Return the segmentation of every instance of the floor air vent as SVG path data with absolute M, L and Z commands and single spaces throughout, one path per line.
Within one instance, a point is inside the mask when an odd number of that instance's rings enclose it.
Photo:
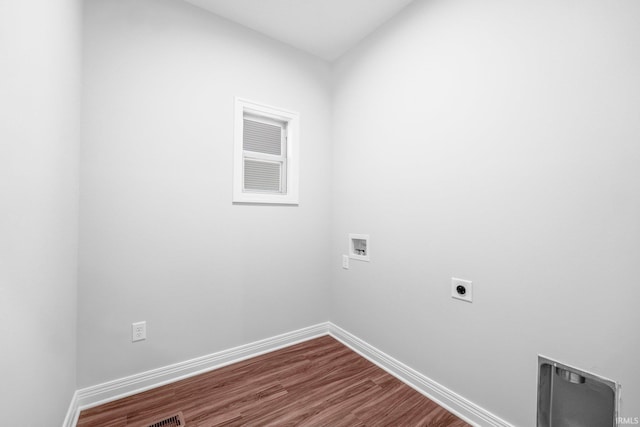
M 176 414 L 161 420 L 148 425 L 148 427 L 184 427 L 185 425 L 183 417 L 183 414 L 180 412 Z

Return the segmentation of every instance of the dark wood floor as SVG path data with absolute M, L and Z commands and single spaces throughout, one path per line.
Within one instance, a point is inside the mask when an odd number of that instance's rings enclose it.
M 329 336 L 325 336 L 260 356 L 84 411 L 80 415 L 77 427 L 146 427 L 164 417 L 182 411 L 187 427 L 251 426 L 355 426 L 407 426 L 460 427 L 469 425 Z

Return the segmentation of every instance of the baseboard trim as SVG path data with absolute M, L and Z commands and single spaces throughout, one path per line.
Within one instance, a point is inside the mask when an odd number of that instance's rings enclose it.
M 76 424 L 80 411 L 157 387 L 197 375 L 273 351 L 328 334 L 329 326 L 327 322 L 319 324 L 236 347 L 178 363 L 111 381 L 78 390 L 75 394 L 63 427 L 72 427 Z
M 74 394 L 62 427 L 76 427 L 80 411 L 200 374 L 273 351 L 325 335 L 331 336 L 429 398 L 474 426 L 513 427 L 512 425 L 374 347 L 331 322 L 325 322 L 305 328 L 178 363 L 111 381 L 78 390 Z
M 334 324 L 329 322 L 329 334 L 339 341 L 419 392 L 462 419 L 475 426 L 506 427 L 513 427 L 512 425 L 477 405 L 390 356 Z
M 79 410 L 78 391 L 75 391 L 73 395 L 67 412 L 63 423 L 62 427 L 74 427 L 76 426 L 79 414 Z

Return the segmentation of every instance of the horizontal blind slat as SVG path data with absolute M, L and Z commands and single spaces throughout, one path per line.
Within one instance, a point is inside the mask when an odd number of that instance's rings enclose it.
M 253 190 L 273 192 L 281 192 L 281 163 L 273 162 L 267 162 L 245 159 L 244 164 L 244 186 L 246 190 Z
M 282 127 L 268 124 L 251 120 L 245 118 L 243 125 L 243 149 L 249 151 L 258 152 L 267 154 L 278 155 L 282 155 Z

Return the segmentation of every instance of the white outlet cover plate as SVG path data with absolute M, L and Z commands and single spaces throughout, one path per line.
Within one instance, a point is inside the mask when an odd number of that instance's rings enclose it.
M 347 255 L 342 255 L 342 265 L 343 269 L 349 269 L 349 256 Z
M 146 321 L 141 321 L 143 322 L 138 322 L 132 323 L 132 342 L 141 341 L 146 339 Z
M 451 294 L 452 298 L 453 298 L 468 302 L 473 302 L 473 285 L 472 281 L 451 277 Z M 460 294 L 457 290 L 458 286 L 463 286 L 466 291 L 464 294 Z

